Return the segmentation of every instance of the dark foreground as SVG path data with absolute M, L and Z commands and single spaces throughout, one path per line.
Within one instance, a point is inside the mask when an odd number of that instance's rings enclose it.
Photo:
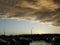
M 25 34 L 23 35 L 9 35 L 11 36 L 1 35 L 0 38 L 0 45 L 30 45 L 30 42 L 35 41 L 44 41 L 48 43 L 51 43 L 53 45 L 60 45 L 60 34 Z

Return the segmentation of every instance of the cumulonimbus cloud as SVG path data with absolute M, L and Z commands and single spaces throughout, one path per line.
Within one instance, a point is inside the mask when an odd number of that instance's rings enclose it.
M 52 25 L 59 26 L 60 26 L 60 0 L 0 0 L 0 18 L 17 18 L 21 19 L 21 18 L 25 19 L 29 19 L 38 20 L 42 22 L 52 22 Z

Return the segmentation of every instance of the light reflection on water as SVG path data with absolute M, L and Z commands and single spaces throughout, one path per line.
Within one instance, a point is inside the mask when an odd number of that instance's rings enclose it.
M 31 45 L 53 45 L 50 43 L 48 43 L 44 41 L 34 41 L 29 44 Z

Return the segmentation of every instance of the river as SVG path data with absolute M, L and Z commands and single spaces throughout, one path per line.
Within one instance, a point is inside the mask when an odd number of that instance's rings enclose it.
M 43 41 L 34 41 L 29 44 L 31 45 L 51 45 L 53 44 Z

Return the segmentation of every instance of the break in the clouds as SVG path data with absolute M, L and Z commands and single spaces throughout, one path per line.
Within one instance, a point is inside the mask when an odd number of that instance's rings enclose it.
M 41 22 L 52 22 L 52 25 L 59 26 L 60 26 L 60 0 L 0 0 L 0 18 L 17 18 L 22 19 L 20 18 L 24 19 L 28 19 L 39 20 Z

